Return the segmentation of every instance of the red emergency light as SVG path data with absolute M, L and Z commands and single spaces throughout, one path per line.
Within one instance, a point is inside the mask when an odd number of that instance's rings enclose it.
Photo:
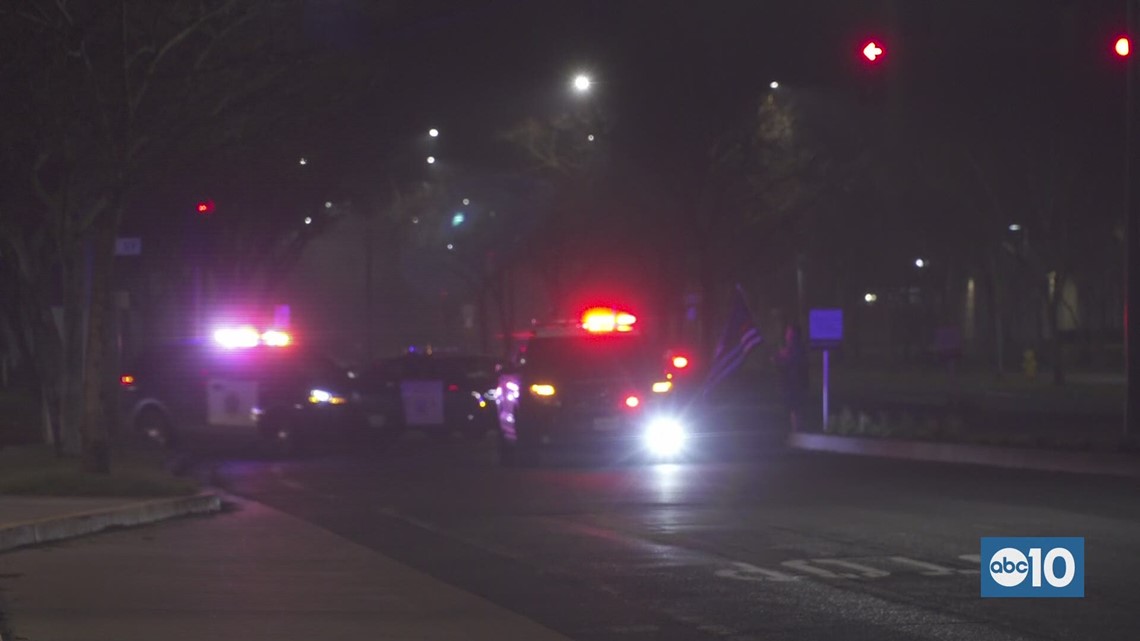
M 581 320 L 582 328 L 592 333 L 631 332 L 637 320 L 636 316 L 628 312 L 606 307 L 595 307 L 587 309 L 582 315 Z

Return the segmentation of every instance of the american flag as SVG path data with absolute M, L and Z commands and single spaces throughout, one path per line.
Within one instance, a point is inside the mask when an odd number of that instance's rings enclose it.
M 750 351 L 762 343 L 762 338 L 759 330 L 745 301 L 744 292 L 738 284 L 733 291 L 732 305 L 727 325 L 719 341 L 704 389 L 706 394 L 742 364 Z

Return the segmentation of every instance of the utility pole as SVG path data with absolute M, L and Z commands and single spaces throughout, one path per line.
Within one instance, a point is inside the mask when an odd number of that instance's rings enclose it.
M 1140 121 L 1140 101 L 1135 100 L 1134 94 L 1140 72 L 1135 55 L 1129 55 L 1127 61 L 1125 122 L 1127 147 L 1126 157 L 1125 262 L 1125 301 L 1123 326 L 1126 364 L 1126 400 L 1124 434 L 1126 438 L 1140 435 L 1140 200 L 1134 193 L 1134 187 L 1140 180 L 1140 129 L 1134 124 Z M 1140 9 L 1137 5 L 1140 0 L 1128 0 L 1127 10 L 1128 36 L 1133 43 L 1140 32 Z

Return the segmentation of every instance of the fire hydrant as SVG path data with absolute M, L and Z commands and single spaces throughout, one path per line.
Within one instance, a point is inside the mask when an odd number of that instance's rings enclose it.
M 1026 377 L 1030 379 L 1034 379 L 1037 373 L 1038 367 L 1035 351 L 1032 349 L 1025 349 L 1023 357 L 1023 372 Z

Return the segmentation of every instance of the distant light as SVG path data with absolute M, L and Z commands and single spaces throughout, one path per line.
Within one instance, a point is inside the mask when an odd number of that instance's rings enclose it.
M 439 137 L 439 130 L 435 128 L 431 128 L 428 133 L 430 137 L 435 138 Z
M 259 343 L 261 338 L 259 332 L 254 328 L 250 326 L 243 326 L 234 328 L 222 328 L 215 331 L 214 336 L 215 341 L 224 348 L 229 349 L 256 347 Z
M 324 207 L 327 209 L 328 209 L 332 208 L 333 204 L 331 201 L 327 201 L 324 203 Z
M 436 158 L 433 156 L 428 156 L 426 160 L 428 164 L 433 164 L 436 162 Z
M 468 198 L 463 198 L 462 200 L 462 204 L 465 205 L 465 206 L 470 204 L 470 199 Z
M 667 393 L 672 390 L 673 385 L 670 381 L 666 380 L 653 383 L 652 390 L 654 393 L 661 394 Z
M 215 203 L 211 200 L 206 200 L 202 201 L 199 201 L 196 206 L 196 211 L 201 214 L 208 214 L 213 212 L 215 208 Z
M 917 268 L 924 268 L 927 264 L 925 260 L 921 258 L 916 258 L 918 259 L 915 259 L 914 263 Z
M 1129 38 L 1125 36 L 1121 36 L 1115 41 L 1114 49 L 1116 54 L 1121 57 L 1126 57 L 1130 55 L 1130 42 Z
M 875 62 L 885 53 L 880 44 L 874 41 L 869 41 L 862 50 L 862 54 L 868 61 Z
M 454 250 L 454 244 L 450 243 L 449 242 L 446 246 L 446 248 L 450 251 Z
M 458 212 L 453 215 L 451 222 L 452 227 L 458 227 L 465 222 L 465 214 L 462 212 Z
M 302 156 L 299 160 L 299 165 L 303 166 L 308 164 L 307 158 L 303 157 Z
M 689 366 L 689 359 L 683 355 L 673 356 L 672 363 L 673 367 L 677 369 L 683 369 Z
M 587 140 L 591 142 L 592 142 L 595 140 L 595 136 L 594 134 L 590 134 L 587 136 Z
M 418 224 L 420 222 L 418 217 L 413 217 L 411 221 L 413 225 L 414 224 Z
M 878 297 L 875 293 L 868 292 L 864 296 L 864 301 L 869 304 L 876 302 Z
M 129 386 L 134 384 L 136 379 L 133 375 L 122 375 L 120 378 L 120 383 L 125 386 Z
M 304 222 L 305 225 L 311 225 L 313 221 L 314 220 L 310 217 L 305 217 Z
M 1013 223 L 1015 224 L 1010 224 L 1008 228 L 1009 230 L 1014 232 L 1022 230 L 1021 229 L 1021 225 L 1019 224 Z
M 580 93 L 583 93 L 589 91 L 592 85 L 592 80 L 587 74 L 577 74 L 573 80 L 573 88 Z
M 264 345 L 272 347 L 285 347 L 291 344 L 293 338 L 286 332 L 275 330 L 269 330 L 262 333 L 261 337 L 261 341 Z
M 778 81 L 773 81 L 769 83 L 769 87 L 772 89 L 778 89 L 780 85 Z
M 635 408 L 639 406 L 641 402 L 639 396 L 631 395 L 626 397 L 624 401 L 625 405 L 630 408 Z

